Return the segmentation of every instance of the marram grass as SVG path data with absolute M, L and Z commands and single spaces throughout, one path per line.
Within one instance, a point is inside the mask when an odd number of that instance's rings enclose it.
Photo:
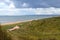
M 7 25 L 2 25 L 2 30 L 4 31 L 5 30 L 6 32 L 6 30 L 11 28 L 17 25 L 20 26 L 20 29 L 8 32 L 7 33 L 7 35 L 11 36 L 8 38 L 11 38 L 11 40 L 60 40 L 60 17 L 53 17 L 51 18 L 47 18 L 38 20 L 34 20 L 32 21 L 19 23 L 15 24 Z

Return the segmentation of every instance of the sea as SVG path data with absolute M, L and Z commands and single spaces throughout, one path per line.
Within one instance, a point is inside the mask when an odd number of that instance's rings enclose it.
M 55 17 L 59 15 L 23 15 L 21 16 L 0 16 L 0 24 L 12 22 L 23 21 L 31 20 L 42 19 L 51 17 Z

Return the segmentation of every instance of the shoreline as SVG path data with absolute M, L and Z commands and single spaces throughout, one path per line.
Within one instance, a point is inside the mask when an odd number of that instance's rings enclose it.
M 26 20 L 24 21 L 19 21 L 13 22 L 3 23 L 0 25 L 8 25 L 15 24 L 23 22 L 33 21 L 31 20 Z

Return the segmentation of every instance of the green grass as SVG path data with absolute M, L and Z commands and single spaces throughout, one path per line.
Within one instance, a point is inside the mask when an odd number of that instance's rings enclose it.
M 17 25 L 20 26 L 20 29 L 9 32 L 8 31 L 8 35 L 10 35 L 12 39 L 13 40 L 60 40 L 60 17 L 54 17 L 50 18 L 47 18 L 38 20 L 34 20 L 32 21 L 19 23 L 10 25 L 4 25 L 2 28 L 3 31 L 11 28 Z

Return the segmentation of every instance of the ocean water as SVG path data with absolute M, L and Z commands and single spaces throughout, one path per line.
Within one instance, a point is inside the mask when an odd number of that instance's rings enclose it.
M 30 20 L 41 19 L 45 18 L 54 17 L 58 15 L 26 15 L 24 16 L 0 16 L 0 22 L 1 24 L 6 23 L 12 22 L 23 21 Z

